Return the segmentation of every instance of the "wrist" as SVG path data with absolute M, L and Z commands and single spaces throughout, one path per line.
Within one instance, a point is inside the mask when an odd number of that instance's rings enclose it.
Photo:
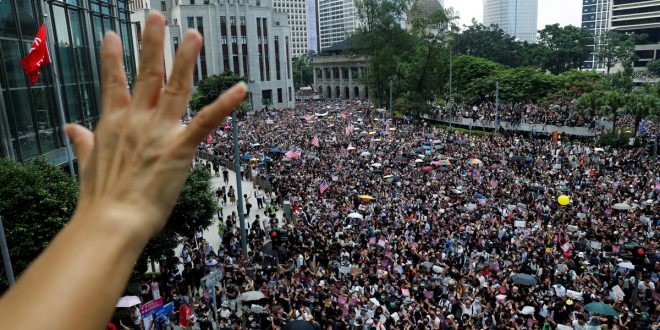
M 153 235 L 154 230 L 150 230 L 140 223 L 139 217 L 134 214 L 124 211 L 120 208 L 105 210 L 100 209 L 88 211 L 88 209 L 78 208 L 74 213 L 69 224 L 71 226 L 82 231 L 82 235 L 96 236 L 97 234 L 103 237 L 111 238 L 125 248 L 133 250 L 141 251 Z

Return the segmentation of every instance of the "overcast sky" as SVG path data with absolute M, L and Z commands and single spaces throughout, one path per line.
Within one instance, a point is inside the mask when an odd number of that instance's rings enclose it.
M 538 29 L 542 29 L 545 25 L 557 23 L 563 26 L 568 25 L 580 26 L 581 22 L 582 0 L 538 0 Z M 473 18 L 482 23 L 483 18 L 483 0 L 444 0 L 445 7 L 453 7 L 460 17 L 459 26 L 470 25 Z

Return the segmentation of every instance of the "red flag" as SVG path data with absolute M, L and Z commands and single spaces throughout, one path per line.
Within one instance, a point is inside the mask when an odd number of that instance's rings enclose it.
M 31 84 L 38 82 L 40 68 L 45 64 L 51 64 L 47 48 L 46 39 L 47 41 L 45 24 L 42 24 L 37 33 L 30 50 L 26 57 L 22 59 L 20 63 L 28 76 Z
M 207 137 L 207 144 L 211 144 L 212 143 L 212 139 L 213 139 L 211 134 L 210 133 Z
M 314 136 L 311 142 L 312 145 L 318 148 L 320 147 L 319 139 L 315 136 Z

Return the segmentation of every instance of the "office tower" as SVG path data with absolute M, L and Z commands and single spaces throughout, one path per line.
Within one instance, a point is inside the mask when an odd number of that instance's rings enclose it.
M 643 41 L 636 46 L 637 59 L 634 63 L 635 69 L 643 69 L 650 60 L 658 58 L 660 54 L 660 0 L 612 0 L 611 30 L 626 33 L 632 33 L 640 36 L 644 35 Z
M 354 0 L 318 0 L 318 6 L 317 10 L 318 14 L 319 38 L 320 50 L 327 48 L 348 38 L 354 33 L 358 25 L 357 9 Z
M 599 64 L 596 52 L 600 46 L 601 38 L 609 28 L 610 22 L 610 12 L 612 0 L 583 0 L 582 13 L 582 27 L 591 31 L 594 36 L 594 43 L 590 46 L 595 50 L 589 56 L 582 66 L 583 69 L 594 69 L 598 71 L 603 71 L 604 69 L 603 65 Z
M 167 20 L 165 48 L 165 63 L 167 75 L 171 70 L 175 52 L 186 30 L 197 29 L 204 37 L 204 44 L 198 57 L 193 79 L 195 85 L 201 80 L 215 74 L 231 72 L 248 78 L 248 101 L 255 111 L 264 108 L 263 99 L 270 99 L 275 108 L 288 108 L 293 106 L 294 102 L 291 59 L 292 52 L 290 32 L 287 14 L 274 12 L 271 0 L 170 0 L 164 1 L 152 0 L 147 2 L 148 8 L 137 9 L 132 13 L 133 20 L 137 22 L 139 31 L 143 25 L 149 9 L 162 11 Z
M 36 0 L 2 0 L 0 4 L 0 121 L 0 157 L 26 162 L 39 155 L 44 155 L 51 164 L 63 165 L 68 162 L 64 139 L 63 123 L 60 119 L 60 110 L 63 111 L 64 121 L 78 123 L 93 130 L 99 119 L 100 103 L 100 49 L 104 33 L 110 30 L 115 31 L 123 40 L 125 69 L 130 86 L 135 81 L 135 65 L 133 48 L 134 32 L 130 19 L 129 6 L 130 2 L 126 0 L 103 1 L 97 0 L 42 1 Z M 48 11 L 53 40 L 48 40 L 51 48 L 51 62 L 57 63 L 60 86 L 54 84 L 53 65 L 43 65 L 38 82 L 30 86 L 27 76 L 20 65 L 44 20 L 43 13 Z M 56 90 L 62 93 L 62 108 L 57 107 Z M 49 7 L 45 11 L 44 4 Z
M 526 41 L 530 43 L 535 43 L 537 38 L 538 0 L 484 0 L 483 5 L 483 24 L 487 26 L 493 25 L 498 25 L 503 31 L 521 41 Z
M 316 0 L 273 0 L 273 8 L 275 12 L 288 14 L 288 22 L 291 33 L 291 52 L 293 57 L 297 58 L 311 51 L 318 52 L 316 20 Z

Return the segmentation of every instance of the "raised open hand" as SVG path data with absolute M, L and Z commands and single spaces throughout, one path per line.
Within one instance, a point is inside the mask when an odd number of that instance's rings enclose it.
M 176 54 L 176 59 L 167 86 L 163 89 L 164 63 L 163 57 L 164 19 L 161 14 L 151 13 L 147 18 L 139 71 L 133 95 L 129 94 L 123 67 L 123 56 L 122 45 L 117 35 L 111 32 L 106 34 L 102 50 L 102 113 L 100 122 L 94 134 L 80 125 L 68 125 L 66 130 L 73 143 L 78 159 L 81 180 L 80 199 L 76 213 L 101 212 L 112 221 L 119 222 L 128 229 L 145 233 L 147 239 L 162 229 L 179 195 L 198 144 L 213 129 L 244 99 L 246 88 L 244 84 L 237 84 L 196 115 L 188 127 L 183 127 L 180 123 L 192 86 L 192 74 L 201 44 L 201 35 L 195 31 L 188 31 Z

